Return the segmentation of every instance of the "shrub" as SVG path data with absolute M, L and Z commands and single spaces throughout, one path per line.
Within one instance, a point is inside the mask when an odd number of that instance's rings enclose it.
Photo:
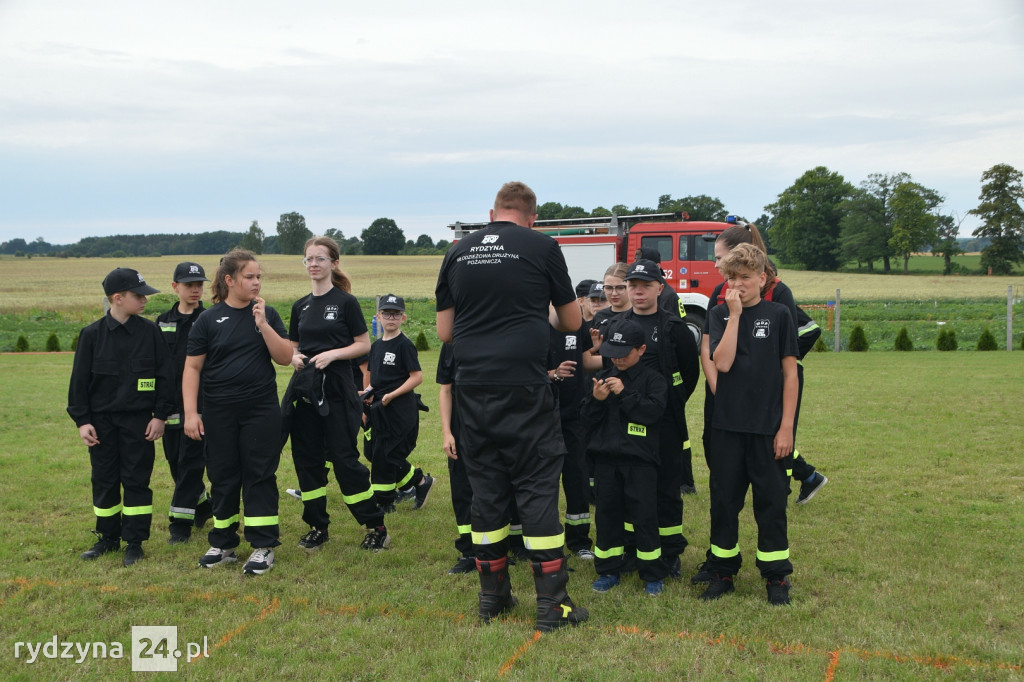
M 73 339 L 71 345 L 71 351 L 73 352 L 77 350 L 78 338 L 77 334 Z
M 417 336 L 415 342 L 415 346 L 418 351 L 429 351 L 430 349 L 429 345 L 426 338 L 425 333 L 421 330 Z
M 998 346 L 994 337 L 987 326 L 979 337 L 977 344 L 977 351 L 991 351 L 998 350 Z
M 29 344 L 27 338 L 23 335 L 19 335 L 15 345 L 15 352 L 25 352 L 29 351 Z
M 55 332 L 51 332 L 47 339 L 46 344 L 46 352 L 60 352 L 60 343 L 58 338 Z
M 913 345 L 906 327 L 904 325 L 900 330 L 895 339 L 894 346 L 894 350 L 899 351 L 913 351 Z
M 944 327 L 940 332 L 936 342 L 937 349 L 940 351 L 953 351 L 957 350 L 958 346 L 955 333 L 952 329 L 947 329 Z
M 828 347 L 820 336 L 819 336 L 814 345 L 811 352 L 828 352 L 829 348 Z
M 850 336 L 848 344 L 848 350 L 852 352 L 864 352 L 868 350 L 869 345 L 863 327 L 858 324 L 853 329 Z

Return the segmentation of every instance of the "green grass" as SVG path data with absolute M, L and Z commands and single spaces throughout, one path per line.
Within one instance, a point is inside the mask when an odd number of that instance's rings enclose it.
M 14 660 L 16 641 L 129 641 L 131 625 L 178 625 L 180 643 L 209 639 L 212 658 L 178 666 L 182 679 L 234 678 L 441 679 L 762 679 L 769 680 L 878 679 L 1019 679 L 1024 675 L 1020 596 L 1024 590 L 1024 479 L 1020 467 L 1020 444 L 1024 439 L 1020 400 L 1024 369 L 1015 353 L 923 353 L 815 354 L 806 359 L 807 387 L 797 443 L 807 459 L 831 478 L 828 486 L 808 505 L 790 507 L 790 536 L 795 568 L 792 607 L 770 608 L 753 564 L 754 526 L 748 505 L 741 518 L 741 546 L 748 557 L 733 594 L 714 604 L 700 603 L 688 581 L 670 581 L 660 599 L 645 598 L 634 575 L 606 596 L 592 593 L 593 566 L 572 561 L 571 594 L 593 614 L 586 626 L 533 639 L 533 583 L 524 564 L 512 567 L 512 582 L 521 604 L 508 618 L 483 628 L 473 618 L 478 587 L 474 576 L 449 576 L 455 531 L 432 382 L 437 351 L 420 354 L 427 380 L 421 392 L 432 411 L 422 416 L 419 446 L 411 459 L 438 477 L 438 487 L 422 512 L 404 508 L 388 520 L 395 546 L 376 556 L 357 549 L 362 534 L 331 487 L 332 539 L 318 555 L 307 556 L 295 546 L 304 531 L 298 502 L 281 498 L 282 540 L 273 572 L 247 580 L 238 569 L 203 571 L 193 565 L 206 547 L 201 537 L 186 546 L 167 546 L 164 519 L 156 513 L 146 562 L 125 570 L 114 555 L 87 564 L 76 557 L 92 542 L 88 455 L 64 409 L 71 355 L 0 356 L 0 443 L 0 495 L 4 501 L 5 532 L 0 538 L 0 613 L 2 679 L 129 678 L 129 661 Z M 707 478 L 700 446 L 701 389 L 688 405 L 699 495 L 687 498 L 683 529 L 694 546 L 683 555 L 684 576 L 702 559 L 708 531 Z M 155 508 L 164 512 L 170 500 L 170 478 L 159 448 L 154 474 Z M 281 490 L 296 482 L 287 448 L 277 478 Z

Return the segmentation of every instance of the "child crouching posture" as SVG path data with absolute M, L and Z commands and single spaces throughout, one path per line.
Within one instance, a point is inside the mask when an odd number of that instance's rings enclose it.
M 784 305 L 762 300 L 759 294 L 766 281 L 764 253 L 750 244 L 740 244 L 727 255 L 718 267 L 729 283 L 725 301 L 711 310 L 709 324 L 711 358 L 718 372 L 712 428 L 711 477 L 717 482 L 711 489 L 711 555 L 704 568 L 713 576 L 701 599 L 714 600 L 734 590 L 733 580 L 742 563 L 738 543 L 738 516 L 744 504 L 747 488 L 752 486 L 754 515 L 759 530 L 756 563 L 766 583 L 768 600 L 773 605 L 790 604 L 788 576 L 792 573 L 787 533 L 786 507 L 788 490 L 787 469 L 792 466 L 793 434 L 798 389 L 797 366 L 797 331 L 791 313 Z
M 581 411 L 584 426 L 592 435 L 587 450 L 595 459 L 596 527 L 595 568 L 600 576 L 593 584 L 594 591 L 605 592 L 619 584 L 624 562 L 625 536 L 624 525 L 627 519 L 633 523 L 636 546 L 636 564 L 639 576 L 646 583 L 645 592 L 652 597 L 661 593 L 667 569 L 661 558 L 657 511 L 657 466 L 659 458 L 658 426 L 667 402 L 667 383 L 662 375 L 639 362 L 646 349 L 643 330 L 636 322 L 619 318 L 609 323 L 599 353 L 613 362 L 614 368 L 602 371 L 593 379 L 592 393 L 584 399 Z

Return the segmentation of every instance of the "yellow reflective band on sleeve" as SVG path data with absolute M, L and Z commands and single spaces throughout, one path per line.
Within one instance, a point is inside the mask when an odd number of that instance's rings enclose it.
M 226 519 L 221 519 L 214 517 L 214 527 L 220 529 L 228 528 L 233 524 L 238 523 L 240 515 L 236 514 Z
M 132 516 L 151 515 L 153 511 L 152 505 L 147 505 L 143 506 L 133 506 L 135 507 L 124 506 L 122 512 L 124 516 Z
M 364 433 L 364 438 L 367 442 L 372 440 L 372 428 L 370 429 L 366 429 Z
M 631 436 L 646 437 L 647 432 L 646 426 L 630 422 L 627 427 L 627 434 Z
M 732 558 L 738 556 L 740 552 L 738 545 L 730 549 L 725 549 L 712 544 L 711 549 L 712 555 L 721 558 Z
M 249 517 L 243 516 L 243 523 L 247 526 L 268 526 L 277 525 L 279 522 L 279 517 L 275 515 L 276 516 Z
M 397 488 L 393 482 L 389 484 L 385 483 L 383 484 L 372 484 L 371 489 L 376 492 L 382 492 L 393 491 Z
M 636 555 L 637 559 L 649 561 L 656 560 L 661 557 L 661 549 L 660 547 L 652 551 L 646 552 L 638 550 L 636 551 Z
M 673 527 L 659 527 L 659 536 L 683 535 L 683 529 L 681 525 Z
M 634 532 L 634 527 L 632 523 L 627 521 L 628 522 L 624 522 L 624 530 L 631 533 Z
M 484 545 L 495 544 L 506 539 L 509 535 L 509 526 L 507 525 L 502 528 L 483 532 L 471 531 L 473 544 L 480 545 Z
M 155 391 L 155 387 L 156 379 L 154 378 L 138 378 L 137 390 L 141 392 Z
M 524 536 L 524 544 L 527 550 L 537 550 L 556 549 L 564 546 L 564 532 L 553 536 Z
M 162 322 L 159 324 L 161 331 L 165 332 L 176 333 L 176 324 L 172 323 L 166 323 Z
M 406 487 L 409 482 L 415 474 L 415 468 L 410 467 L 408 474 L 401 480 L 396 484 L 396 488 L 400 489 Z
M 682 385 L 683 381 L 679 372 L 675 372 L 672 376 L 672 385 L 675 386 Z
M 308 491 L 303 490 L 301 493 L 301 498 L 303 502 L 309 501 L 323 497 L 326 497 L 327 493 L 327 487 L 322 487 L 316 490 Z
M 610 558 L 616 556 L 624 556 L 624 547 L 620 546 L 607 549 L 603 549 L 599 547 L 595 546 L 594 551 L 595 556 L 602 559 Z
M 363 492 L 351 495 L 342 495 L 343 501 L 348 505 L 354 505 L 366 500 L 372 499 L 373 495 L 372 489 L 368 489 Z
M 109 508 L 99 508 L 94 506 L 94 512 L 96 516 L 101 517 L 108 517 L 113 516 L 122 511 L 122 504 L 118 503 L 116 506 Z
M 768 552 L 757 551 L 756 556 L 759 561 L 775 561 L 788 560 L 790 556 L 789 548 L 783 550 Z
M 812 320 L 803 326 L 798 329 L 798 336 L 800 336 L 810 332 L 814 330 L 819 329 L 819 325 L 814 321 Z
M 467 534 L 471 533 L 471 524 L 466 524 L 464 525 L 457 525 L 457 530 L 460 535 Z
M 180 418 L 172 418 L 174 417 L 166 419 L 166 424 L 169 426 L 174 426 L 179 425 L 182 423 Z

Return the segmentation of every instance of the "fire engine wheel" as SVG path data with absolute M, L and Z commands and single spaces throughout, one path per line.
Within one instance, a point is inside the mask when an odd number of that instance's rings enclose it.
M 705 317 L 705 312 L 701 311 L 697 311 L 687 310 L 685 320 L 688 328 L 693 335 L 699 353 L 703 334 L 703 328 Z

